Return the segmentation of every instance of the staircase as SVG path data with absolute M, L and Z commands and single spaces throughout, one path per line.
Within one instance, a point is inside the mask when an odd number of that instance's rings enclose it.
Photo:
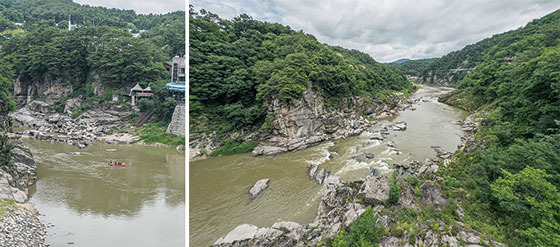
M 142 113 L 141 114 L 135 123 L 136 126 L 141 126 L 145 124 L 152 116 L 153 114 L 153 109 L 151 109 L 147 111 Z

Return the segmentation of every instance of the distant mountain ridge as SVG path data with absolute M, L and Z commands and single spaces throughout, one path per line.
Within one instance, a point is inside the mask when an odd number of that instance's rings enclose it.
M 539 42 L 540 36 L 547 37 L 545 38 L 551 40 L 558 35 L 558 30 L 550 27 L 558 23 L 559 10 L 557 10 L 539 19 L 535 19 L 523 27 L 492 36 L 476 43 L 465 46 L 463 49 L 452 52 L 434 61 L 421 73 L 421 79 L 423 83 L 457 85 L 469 73 L 467 70 L 461 71 L 452 71 L 455 69 L 468 69 L 475 68 L 480 64 L 489 59 L 488 54 L 495 53 L 498 49 L 509 46 L 516 43 L 524 36 L 530 36 L 537 39 L 533 40 L 526 40 L 527 44 L 531 42 Z M 515 53 L 524 49 L 520 47 L 515 47 L 509 52 L 503 54 L 502 59 L 515 56 Z
M 403 59 L 399 59 L 393 62 L 388 63 L 390 64 L 398 64 L 410 61 L 412 60 L 407 58 L 401 58 Z
M 418 59 L 414 60 L 408 59 L 400 59 L 394 62 L 390 63 L 387 64 L 400 70 L 404 74 L 417 77 L 421 75 L 432 62 L 436 60 L 436 58 L 426 58 L 424 59 Z

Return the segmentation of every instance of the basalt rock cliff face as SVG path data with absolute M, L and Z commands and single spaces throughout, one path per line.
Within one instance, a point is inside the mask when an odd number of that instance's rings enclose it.
M 18 78 L 13 82 L 13 95 L 18 105 L 18 108 L 23 106 L 32 102 L 36 96 L 43 98 L 46 103 L 53 104 L 57 101 L 73 93 L 75 89 L 72 85 L 72 82 L 76 82 L 83 81 L 79 78 L 71 75 L 67 75 L 60 77 L 53 77 L 45 74 L 40 80 L 28 81 L 23 81 Z M 105 93 L 105 82 L 102 80 L 97 72 L 93 71 L 87 75 L 87 81 L 92 85 L 94 94 L 102 97 Z M 126 88 L 113 89 L 114 93 L 120 92 L 127 93 Z
M 324 99 L 312 90 L 307 90 L 301 99 L 294 102 L 288 102 L 275 99 L 267 103 L 269 120 L 265 123 L 265 127 L 260 134 L 260 144 L 253 150 L 252 155 L 266 155 L 304 149 L 325 140 L 340 139 L 359 134 L 376 122 L 366 119 L 382 118 L 396 114 L 398 110 L 406 107 L 410 104 L 396 95 L 389 95 L 386 99 L 382 100 L 374 96 L 370 97 L 348 97 L 340 100 L 335 107 L 326 107 Z
M 45 100 L 51 104 L 58 99 L 67 95 L 71 94 L 73 90 L 72 86 L 65 81 L 76 80 L 78 78 L 67 79 L 69 78 L 52 78 L 49 76 L 45 75 L 41 81 L 21 81 L 18 77 L 14 83 L 13 94 L 19 106 L 30 103 L 33 99 L 33 96 L 38 95 L 45 96 Z

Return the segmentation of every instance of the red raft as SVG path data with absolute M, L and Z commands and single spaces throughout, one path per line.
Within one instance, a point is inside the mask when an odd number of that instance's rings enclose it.
M 110 161 L 109 166 L 113 166 L 124 167 L 125 165 L 125 163 L 119 162 L 111 162 Z

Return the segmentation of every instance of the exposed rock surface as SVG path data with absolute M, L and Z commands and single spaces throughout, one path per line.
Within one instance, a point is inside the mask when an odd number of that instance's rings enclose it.
M 269 116 L 274 116 L 273 120 L 268 123 L 271 127 L 268 134 L 263 134 L 260 144 L 253 151 L 253 155 L 265 155 L 303 149 L 325 140 L 340 139 L 359 134 L 375 123 L 364 118 L 364 115 L 381 118 L 396 114 L 398 109 L 407 107 L 408 103 L 395 96 L 385 101 L 381 101 L 374 98 L 368 99 L 360 97 L 349 97 L 339 101 L 337 110 L 325 108 L 323 98 L 311 90 L 307 90 L 301 99 L 293 103 L 286 102 L 275 99 L 267 103 Z
M 126 122 L 132 117 L 129 111 L 118 111 L 117 108 L 113 109 L 104 109 L 88 110 L 77 117 L 73 119 L 67 114 L 55 113 L 45 109 L 52 106 L 45 106 L 46 102 L 41 102 L 33 101 L 32 103 L 25 106 L 10 114 L 10 116 L 19 122 L 25 127 L 33 129 L 19 132 L 17 134 L 23 136 L 51 142 L 61 142 L 76 146 L 80 148 L 84 148 L 90 145 L 97 140 L 105 140 L 111 143 L 132 143 L 139 138 L 120 133 L 116 135 L 123 135 L 121 136 L 116 136 L 111 139 L 104 138 L 115 129 L 122 129 L 133 128 L 131 124 Z M 65 108 L 69 113 L 75 103 L 70 104 L 69 102 L 78 100 L 70 99 Z
M 4 211 L 4 215 L 0 215 L 0 246 L 8 246 L 20 247 L 30 246 L 37 247 L 48 246 L 45 244 L 46 228 L 39 220 L 38 213 L 30 203 L 24 204 L 16 204 L 0 208 Z
M 408 234 L 408 228 L 402 230 L 398 220 L 397 213 L 403 208 L 407 208 L 417 211 L 421 209 L 416 202 L 420 202 L 427 207 L 444 207 L 447 201 L 438 185 L 434 182 L 429 180 L 421 186 L 422 195 L 418 196 L 412 191 L 413 186 L 404 180 L 400 180 L 401 188 L 401 195 L 397 204 L 386 206 L 382 203 L 388 198 L 389 178 L 369 177 L 363 182 L 345 182 L 334 176 L 330 176 L 325 179 L 317 215 L 313 222 L 303 226 L 294 222 L 278 222 L 269 227 L 260 228 L 254 225 L 244 224 L 237 227 L 229 233 L 215 242 L 214 246 L 225 247 L 236 246 L 312 246 L 325 245 L 326 241 L 339 233 L 344 228 L 348 233 L 348 227 L 365 212 L 368 205 L 372 206 L 374 214 L 377 219 L 376 226 L 385 229 L 386 234 L 380 238 L 379 246 L 458 246 L 462 241 L 468 246 L 486 246 L 490 244 L 497 246 L 503 246 L 503 244 L 486 239 L 480 233 L 465 227 L 460 221 L 452 226 L 436 220 L 439 229 L 433 230 L 434 220 L 418 221 L 418 230 L 413 234 Z M 401 234 L 395 233 L 398 229 L 401 229 Z M 366 197 L 372 199 L 366 201 Z
M 268 184 L 270 180 L 271 179 L 266 178 L 265 179 L 261 179 L 257 181 L 249 191 L 249 193 L 253 199 L 260 195 L 267 187 L 268 189 Z
M 16 139 L 11 139 L 10 142 L 13 146 L 12 151 L 12 156 L 11 165 L 2 167 L 0 170 L 0 199 L 12 199 L 19 202 L 23 202 L 27 201 L 28 187 L 34 184 L 36 180 L 36 165 L 33 159 L 33 157 L 29 149 L 24 146 L 22 142 Z
M 433 181 L 427 181 L 419 187 L 422 191 L 422 194 L 420 200 L 420 204 L 421 202 L 424 206 L 433 207 L 439 209 L 445 206 L 449 203 L 449 201 L 445 196 L 442 191 L 440 187 L 436 185 Z
M 73 98 L 66 101 L 64 111 L 64 113 L 70 113 L 70 114 L 76 110 L 81 107 L 82 103 L 82 99 L 78 97 L 77 98 Z
M 388 199 L 389 195 L 390 187 L 388 178 L 382 177 L 368 176 L 365 180 L 360 188 L 359 195 L 366 203 L 373 205 L 382 204 Z

